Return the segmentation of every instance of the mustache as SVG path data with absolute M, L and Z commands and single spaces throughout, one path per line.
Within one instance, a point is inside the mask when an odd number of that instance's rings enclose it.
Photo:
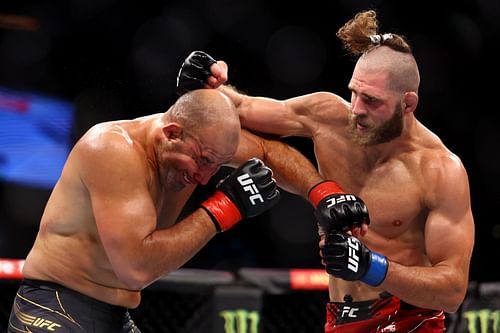
M 351 118 L 355 121 L 366 119 L 368 118 L 367 115 L 357 115 L 353 114 L 352 113 Z
M 365 122 L 368 118 L 368 116 L 366 115 L 353 115 L 355 114 L 351 115 L 351 123 L 353 124 L 360 123 L 364 126 L 370 126 L 370 124 Z

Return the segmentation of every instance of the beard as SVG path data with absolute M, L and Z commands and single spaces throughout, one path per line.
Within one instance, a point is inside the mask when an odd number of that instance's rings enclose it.
M 375 127 L 370 127 L 363 131 L 358 130 L 356 126 L 358 120 L 366 118 L 366 116 L 351 116 L 349 119 L 349 124 L 352 141 L 363 146 L 368 146 L 380 144 L 388 142 L 400 136 L 403 129 L 403 112 L 402 108 L 399 104 L 395 109 L 394 115 L 389 119 L 380 125 Z

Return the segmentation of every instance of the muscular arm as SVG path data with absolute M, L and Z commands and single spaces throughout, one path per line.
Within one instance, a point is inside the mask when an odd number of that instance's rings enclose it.
M 260 158 L 267 165 L 271 168 L 278 185 L 289 192 L 299 195 L 307 199 L 308 191 L 315 185 L 323 180 L 314 165 L 303 155 L 296 149 L 284 143 L 277 140 L 268 140 L 242 129 L 239 148 L 233 159 L 232 166 L 235 166 L 252 157 Z
M 428 170 L 425 183 L 430 187 L 426 192 L 426 202 L 429 212 L 425 227 L 425 249 L 431 264 L 429 267 L 407 267 L 391 261 L 386 279 L 381 286 L 387 291 L 396 295 L 406 302 L 426 308 L 440 309 L 450 312 L 455 312 L 465 297 L 468 285 L 469 268 L 474 242 L 474 225 L 470 202 L 469 186 L 466 172 L 458 158 L 454 157 L 440 158 L 437 162 L 443 167 L 426 166 Z
M 148 186 L 146 164 L 142 155 L 135 151 L 133 145 L 117 134 L 105 134 L 106 138 L 100 141 L 106 144 L 88 144 L 80 150 L 80 168 L 81 177 L 91 197 L 93 213 L 101 242 L 114 272 L 118 278 L 128 289 L 139 290 L 151 283 L 164 274 L 173 271 L 186 262 L 215 235 L 215 227 L 205 211 L 199 209 L 180 223 L 166 229 L 157 230 L 157 212 Z
M 345 111 L 349 109 L 349 103 L 337 95 L 327 92 L 318 92 L 284 100 L 261 97 L 252 97 L 239 93 L 232 86 L 224 85 L 228 79 L 228 65 L 223 61 L 218 61 L 203 51 L 194 51 L 186 58 L 179 72 L 177 80 L 177 88 L 182 91 L 200 88 L 207 88 L 218 89 L 229 97 L 237 107 L 243 127 L 264 133 L 275 134 L 283 136 L 299 136 L 313 138 L 317 133 L 319 125 L 324 122 L 328 123 L 331 129 L 336 127 L 336 121 L 341 125 L 345 125 L 346 115 Z
M 218 88 L 229 96 L 236 106 L 240 116 L 240 120 L 243 127 L 260 132 L 285 136 L 296 136 L 312 138 L 316 135 L 320 124 L 326 121 L 332 125 L 337 121 L 342 125 L 345 120 L 345 111 L 348 107 L 348 103 L 337 95 L 326 92 L 321 92 L 309 94 L 284 100 L 279 100 L 263 97 L 255 97 L 247 96 L 238 92 L 234 89 L 228 86 L 222 86 Z

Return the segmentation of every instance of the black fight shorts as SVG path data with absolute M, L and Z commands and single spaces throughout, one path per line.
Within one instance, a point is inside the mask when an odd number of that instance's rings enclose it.
M 110 333 L 118 332 L 123 333 L 141 333 L 131 319 L 127 309 L 122 307 L 112 305 L 99 301 L 57 284 L 43 281 L 24 279 L 21 283 L 14 300 L 9 319 L 8 333 L 31 332 L 36 333 L 41 332 L 48 333 L 52 332 L 59 333 L 67 332 Z

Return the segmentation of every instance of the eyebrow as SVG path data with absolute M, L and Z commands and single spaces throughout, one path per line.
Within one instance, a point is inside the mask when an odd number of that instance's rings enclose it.
M 366 98 L 371 99 L 381 100 L 381 98 L 377 96 L 365 93 L 363 93 L 359 94 Z
M 351 92 L 355 92 L 356 94 L 361 96 L 365 98 L 380 100 L 384 99 L 383 98 L 379 96 L 371 94 L 369 94 L 365 92 L 361 91 L 361 92 L 354 89 L 350 83 L 348 86 L 348 88 Z

